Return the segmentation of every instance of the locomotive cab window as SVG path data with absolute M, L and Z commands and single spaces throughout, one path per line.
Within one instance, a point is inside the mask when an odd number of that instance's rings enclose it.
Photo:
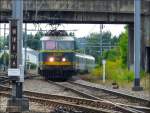
M 44 45 L 45 47 L 44 46 L 45 50 L 55 50 L 56 48 L 56 41 L 50 40 L 49 41 L 45 41 Z
M 43 41 L 42 45 L 43 44 L 42 46 L 43 50 L 74 50 L 74 42 L 72 41 L 59 41 L 50 40 L 46 41 Z
M 69 50 L 74 50 L 74 42 L 72 41 L 57 41 L 57 46 L 58 50 L 66 50 L 71 49 Z

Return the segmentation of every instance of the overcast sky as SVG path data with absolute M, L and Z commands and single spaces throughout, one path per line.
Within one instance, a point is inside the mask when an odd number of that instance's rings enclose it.
M 100 25 L 98 24 L 62 24 L 62 25 L 58 27 L 58 29 L 65 30 L 69 30 L 68 33 L 69 31 L 74 32 L 76 37 L 83 37 L 89 35 L 91 33 L 95 32 L 99 33 L 100 31 Z M 119 36 L 120 33 L 124 31 L 124 26 L 126 25 L 120 24 L 105 24 L 103 30 L 104 31 L 109 31 L 111 32 L 113 36 Z M 38 25 L 28 24 L 27 28 L 29 29 L 36 30 L 40 29 L 45 30 L 49 30 L 50 28 L 51 27 L 47 24 L 40 24 L 38 28 Z M 0 35 L 4 36 L 2 35 L 4 35 L 4 30 L 2 29 L 0 29 Z M 32 33 L 33 34 L 37 33 L 34 31 L 28 31 L 28 34 Z M 4 24 L 0 24 L 0 28 L 4 28 Z M 10 33 L 8 32 L 10 31 L 6 30 L 6 34 Z M 7 28 L 9 27 L 8 23 L 7 26 L 6 24 Z

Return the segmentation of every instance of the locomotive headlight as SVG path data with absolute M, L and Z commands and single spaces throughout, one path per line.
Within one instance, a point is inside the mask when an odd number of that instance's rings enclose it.
M 50 57 L 49 60 L 50 62 L 54 62 L 55 58 L 54 57 Z
M 65 62 L 66 60 L 66 58 L 62 58 L 62 62 Z

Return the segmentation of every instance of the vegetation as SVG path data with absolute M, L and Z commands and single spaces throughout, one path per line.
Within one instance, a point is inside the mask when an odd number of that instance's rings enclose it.
M 127 67 L 127 58 L 128 52 L 127 54 L 128 50 L 128 33 L 126 28 L 126 31 L 120 35 L 119 48 L 120 46 L 120 53 L 122 65 L 123 67 Z
M 4 65 L 8 66 L 9 62 L 9 54 L 5 52 L 4 52 L 0 58 L 0 65 Z
M 128 31 L 126 26 L 125 28 L 125 32 L 121 33 L 121 34 L 118 38 L 115 44 L 118 45 L 116 48 L 112 48 L 112 49 L 108 51 L 104 51 L 103 53 L 103 57 L 99 56 L 99 60 L 106 59 L 106 79 L 110 81 L 119 83 L 120 84 L 132 82 L 134 79 L 134 74 L 133 70 L 128 70 L 127 64 L 127 60 L 128 44 Z M 100 62 L 96 67 L 97 68 L 93 69 L 91 73 L 92 73 L 92 77 L 94 78 L 98 78 L 102 79 L 103 72 L 103 68 Z M 142 78 L 145 74 L 145 72 L 143 71 L 141 71 L 141 76 Z
M 3 49 L 5 49 L 3 48 L 7 46 L 8 48 L 9 44 L 9 37 L 7 36 L 5 40 L 4 37 L 0 36 L 0 51 Z
M 40 38 L 45 34 L 42 32 L 37 32 L 35 35 L 35 36 L 31 34 L 27 35 L 27 40 L 26 44 L 27 42 L 27 47 L 28 47 L 35 50 L 40 50 L 41 49 L 41 45 Z M 24 41 L 26 36 L 24 32 L 23 37 Z M 25 44 L 25 41 L 24 42 Z M 24 46 L 24 45 L 23 44 L 23 46 Z
M 92 55 L 93 56 L 96 58 L 96 62 L 99 62 L 100 64 L 100 59 L 101 59 L 100 55 L 101 53 L 101 49 L 100 51 L 101 46 L 103 46 L 103 51 L 107 50 L 105 51 L 107 51 L 111 49 L 113 45 L 114 46 L 117 46 L 118 41 L 119 41 L 117 37 L 115 36 L 116 37 L 112 37 L 112 34 L 109 32 L 104 32 L 101 34 L 97 33 L 93 33 L 86 37 L 85 38 L 77 39 L 78 45 L 78 47 L 76 48 L 80 49 L 81 52 Z M 102 42 L 102 45 L 101 44 Z
M 108 51 L 104 51 L 103 53 L 103 57 L 101 58 L 106 59 L 111 61 L 115 61 L 120 58 L 120 50 L 117 46 L 117 48 L 112 48 L 112 49 Z
M 114 82 L 122 82 L 122 81 L 126 82 L 133 81 L 134 79 L 134 77 L 133 70 L 130 70 L 130 72 L 127 68 L 123 68 L 119 65 L 121 65 L 121 60 L 112 61 L 108 60 L 107 59 L 106 70 L 106 79 L 108 80 L 112 80 Z M 95 68 L 92 72 L 93 76 L 100 77 L 102 80 L 102 66 L 100 67 Z
M 27 68 L 30 69 L 36 69 L 37 65 L 33 63 L 29 62 L 27 62 Z

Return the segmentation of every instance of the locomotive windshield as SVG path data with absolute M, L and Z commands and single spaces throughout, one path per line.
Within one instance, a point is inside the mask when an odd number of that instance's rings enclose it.
M 45 50 L 74 50 L 74 41 L 60 41 L 56 40 L 58 41 L 54 40 L 46 40 L 48 41 L 43 41 L 43 45 L 42 43 L 43 47 L 41 47 Z
M 58 44 L 57 48 L 60 50 L 69 49 L 73 50 L 74 48 L 74 42 L 72 41 L 58 41 L 57 44 Z
M 45 45 L 44 49 L 45 47 L 45 50 L 55 50 L 56 48 L 56 42 L 54 41 L 45 41 L 44 47 Z

